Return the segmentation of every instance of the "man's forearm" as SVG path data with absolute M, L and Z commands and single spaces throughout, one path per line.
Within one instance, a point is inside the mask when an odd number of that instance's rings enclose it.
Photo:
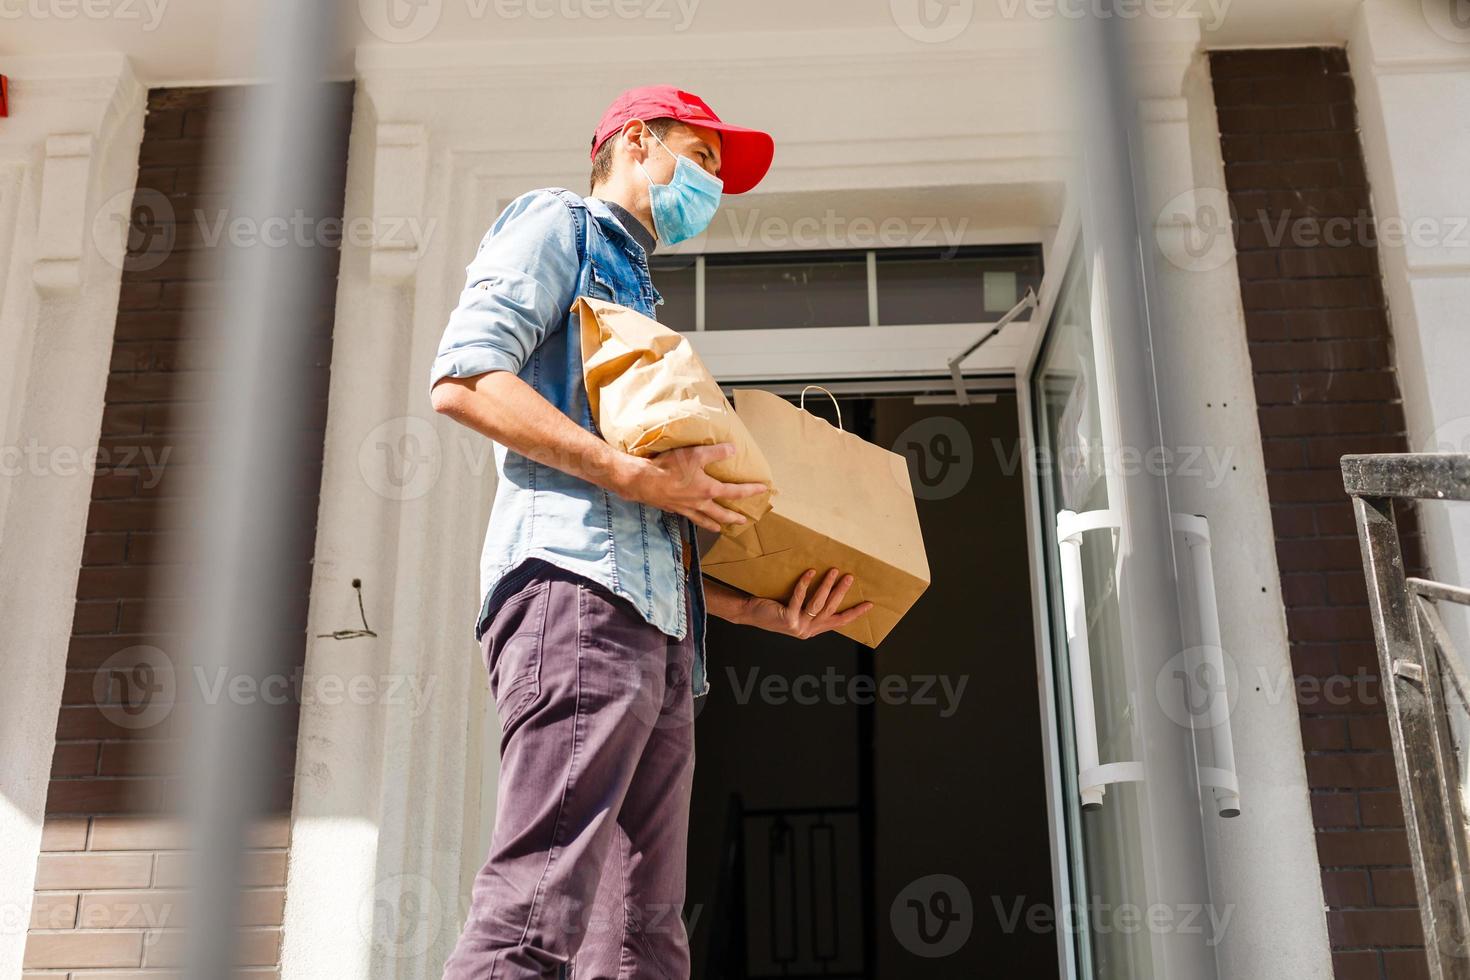
M 733 623 L 744 623 L 748 604 L 748 596 L 705 575 L 703 580 L 706 609 L 709 614 Z
M 566 416 L 520 378 L 506 371 L 496 371 L 470 378 L 444 378 L 432 389 L 433 408 L 518 453 L 616 493 L 622 493 L 631 457 L 619 451 Z

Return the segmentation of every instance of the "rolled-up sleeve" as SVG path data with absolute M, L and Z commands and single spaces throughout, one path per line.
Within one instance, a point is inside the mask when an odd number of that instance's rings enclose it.
M 474 260 L 466 267 L 466 283 L 443 334 L 431 369 L 430 388 L 443 377 L 472 377 L 500 369 L 517 374 L 548 333 L 564 323 L 573 300 L 579 268 L 575 218 L 564 202 L 548 191 L 533 191 L 512 201 L 481 241 Z

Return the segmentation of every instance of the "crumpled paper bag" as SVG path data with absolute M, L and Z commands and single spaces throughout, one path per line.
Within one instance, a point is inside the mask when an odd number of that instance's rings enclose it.
M 592 416 L 603 438 L 615 448 L 645 458 L 670 450 L 729 442 L 735 446 L 735 455 L 705 467 L 710 476 L 729 483 L 763 482 L 771 491 L 739 500 L 717 500 L 754 523 L 769 510 L 776 488 L 768 461 L 686 337 L 629 308 L 597 298 L 581 296 L 572 307 L 579 316 L 584 377 Z M 727 526 L 726 535 L 741 535 L 751 524 Z

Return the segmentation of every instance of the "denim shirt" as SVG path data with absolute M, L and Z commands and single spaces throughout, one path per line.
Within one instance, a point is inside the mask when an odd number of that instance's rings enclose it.
M 646 253 L 603 202 L 561 188 L 535 190 L 516 198 L 494 222 L 468 266 L 464 289 L 445 329 L 430 375 L 430 386 L 444 377 L 471 377 L 497 370 L 512 371 L 563 413 L 596 434 L 583 380 L 579 325 L 571 311 L 575 297 L 585 295 L 613 301 L 653 318 L 662 299 L 652 285 Z M 479 641 L 502 596 L 514 590 L 517 569 L 534 557 L 585 577 L 629 601 L 652 626 L 681 641 L 693 627 L 694 655 L 691 684 L 695 697 L 708 693 L 705 657 L 705 601 L 692 521 L 630 500 L 495 443 L 494 452 L 498 481 L 480 562 L 481 604 L 473 635 Z M 693 557 L 687 576 L 681 558 L 686 537 Z

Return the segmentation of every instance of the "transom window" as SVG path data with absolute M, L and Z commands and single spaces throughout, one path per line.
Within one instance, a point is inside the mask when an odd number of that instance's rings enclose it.
M 1029 288 L 1040 288 L 1043 255 L 1040 245 L 987 246 L 862 250 L 722 253 L 698 256 L 654 256 L 650 264 L 654 283 L 665 300 L 658 313 L 661 323 L 679 331 L 706 331 L 984 323 L 1004 314 L 1017 304 Z

